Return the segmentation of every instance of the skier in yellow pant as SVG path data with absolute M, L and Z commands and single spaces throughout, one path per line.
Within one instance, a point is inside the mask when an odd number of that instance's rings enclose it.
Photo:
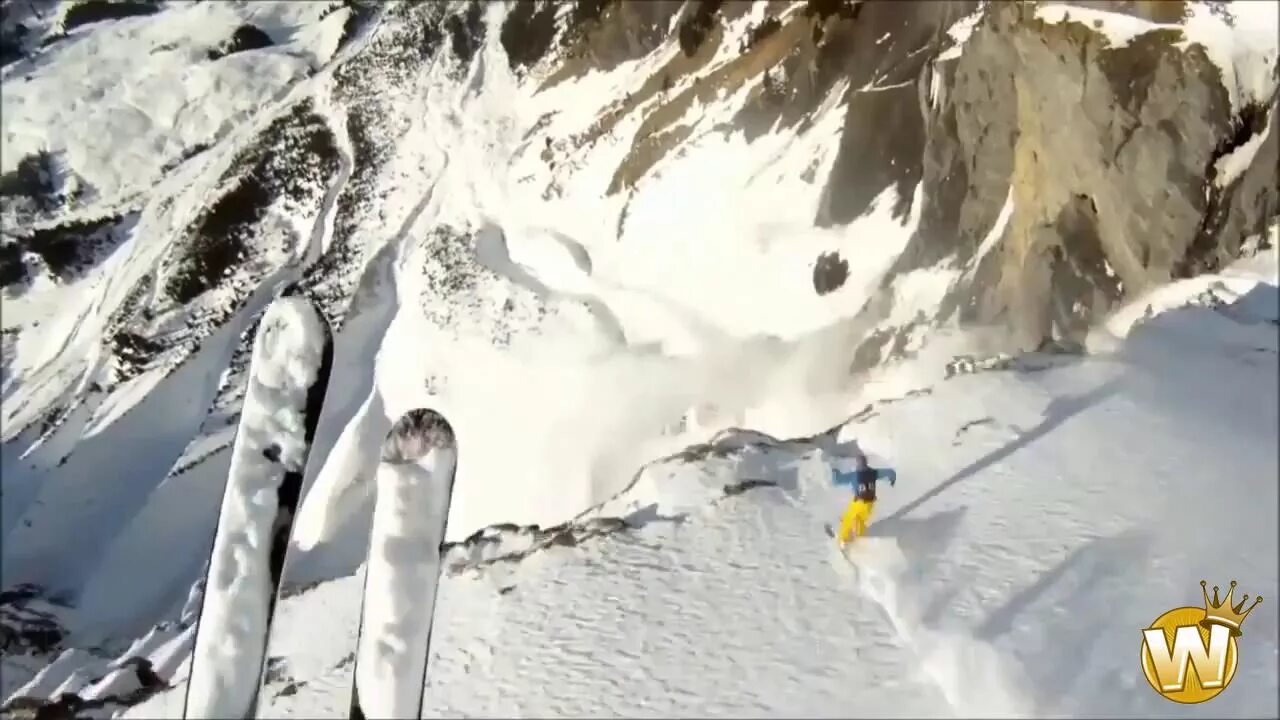
M 888 480 L 891 486 L 896 485 L 896 471 L 886 468 L 869 468 L 865 457 L 860 454 L 851 459 L 841 459 L 832 465 L 832 481 L 835 486 L 847 485 L 854 489 L 855 496 L 848 505 L 842 518 L 836 538 L 841 547 L 847 544 L 852 537 L 862 536 L 865 532 L 873 512 L 876 499 L 875 489 L 877 481 L 883 479 Z

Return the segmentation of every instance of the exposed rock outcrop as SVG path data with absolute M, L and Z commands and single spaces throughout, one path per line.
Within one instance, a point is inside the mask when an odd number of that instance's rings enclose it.
M 54 608 L 41 598 L 42 589 L 27 583 L 0 592 L 0 652 L 7 654 L 28 653 L 47 654 L 59 651 L 66 632 L 53 612 Z
M 939 311 L 938 319 L 1008 323 L 1019 349 L 1032 349 L 1048 338 L 1080 338 L 1089 325 L 1123 298 L 1171 279 L 1214 269 L 1237 255 L 1244 238 L 1261 232 L 1277 211 L 1275 134 L 1268 134 L 1244 173 L 1224 184 L 1216 169 L 1220 160 L 1268 126 L 1276 105 L 1232 108 L 1222 74 L 1202 45 L 1187 44 L 1180 29 L 1156 28 L 1114 48 L 1101 30 L 1082 21 L 1047 22 L 1036 16 L 1033 4 L 991 4 L 957 58 L 937 60 L 930 85 L 923 173 L 925 202 L 918 230 L 891 277 L 946 261 L 967 270 Z M 1006 197 L 1013 207 L 1009 221 L 994 247 L 980 248 L 982 238 L 995 223 Z M 1132 11 L 1168 15 L 1169 9 L 1141 4 Z
M 139 703 L 156 693 L 169 687 L 168 683 L 158 676 L 148 658 L 130 657 L 114 663 L 104 675 L 90 679 L 86 686 L 92 690 L 77 692 L 64 692 L 53 698 L 37 698 L 21 696 L 8 700 L 1 710 L 9 717 L 17 719 L 52 720 L 106 716 Z M 108 686 L 114 691 L 109 693 L 94 693 L 92 688 Z

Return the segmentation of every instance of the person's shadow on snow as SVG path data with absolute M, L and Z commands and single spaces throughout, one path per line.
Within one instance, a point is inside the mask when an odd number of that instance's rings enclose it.
M 973 629 L 976 639 L 1009 647 L 1029 679 L 1029 687 L 1038 689 L 1035 699 L 1039 711 L 1054 715 L 1158 714 L 1168 702 L 1138 686 L 1142 681 L 1136 665 L 1135 637 L 1146 617 L 1136 621 L 1132 614 L 1133 586 L 1147 574 L 1152 539 L 1141 530 L 1132 529 L 1086 541 L 1033 581 L 1012 594 Z M 1092 695 L 1081 688 L 1099 688 L 1118 681 L 1126 690 L 1120 693 L 1102 692 Z M 1018 622 L 1034 622 L 1035 632 L 1014 633 Z M 1017 641 L 1006 639 L 1012 633 Z
M 867 529 L 865 537 L 879 537 L 895 540 L 903 555 L 910 561 L 910 573 L 914 576 L 922 576 L 930 573 L 941 555 L 952 542 L 968 510 L 967 505 L 946 510 L 921 518 L 886 517 L 878 522 L 874 520 Z
M 1005 445 L 971 463 L 924 494 L 900 507 L 884 520 L 899 519 L 956 484 L 1000 462 L 1060 426 L 1067 420 L 1115 393 L 1121 381 L 1118 376 L 1082 394 L 1053 397 L 1043 412 L 1044 419 L 1032 429 L 1020 432 L 1018 436 Z

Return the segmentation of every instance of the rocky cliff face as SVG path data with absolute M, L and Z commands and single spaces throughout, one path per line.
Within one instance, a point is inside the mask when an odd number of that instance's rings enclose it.
M 969 271 L 939 311 L 979 322 L 1006 320 L 1021 344 L 1033 346 L 1050 337 L 1079 339 L 1086 328 L 1123 298 L 1169 280 L 1215 269 L 1238 254 L 1245 238 L 1262 233 L 1277 211 L 1275 134 L 1267 131 L 1275 110 L 1275 97 L 1232 104 L 1226 78 L 1201 45 L 1184 43 L 1184 32 L 1173 28 L 1153 29 L 1116 48 L 1086 18 L 1050 23 L 1036 17 L 1034 5 L 996 3 L 982 18 L 960 57 L 935 62 L 936 100 L 928 107 L 924 177 L 927 201 L 921 225 L 898 268 L 902 273 L 949 258 Z M 981 253 L 978 243 L 999 215 L 1007 191 L 1013 210 L 994 246 Z M 1252 141 L 1255 154 L 1245 171 L 1226 178 L 1224 161 Z
M 789 13 L 787 3 L 772 3 L 741 45 L 741 56 L 709 72 L 705 63 L 747 4 L 708 2 L 651 6 L 646 17 L 607 2 L 594 5 L 589 21 L 565 36 L 572 51 L 559 74 L 581 72 L 584 66 L 612 67 L 622 55 L 601 55 L 601 48 L 625 47 L 642 54 L 661 33 L 655 25 L 672 18 L 684 53 L 659 71 L 649 86 L 604 116 L 605 123 L 631 111 L 646 117 L 609 190 L 614 193 L 632 185 L 687 136 L 673 120 L 691 100 L 730 92 L 759 77 L 736 118 L 747 134 L 802 131 L 813 112 L 840 81 L 846 110 L 836 158 L 826 179 L 816 225 L 840 225 L 866 213 L 884 187 L 897 188 L 896 216 L 908 217 L 917 183 L 921 188 L 920 222 L 907 248 L 882 285 L 888 292 L 901 275 L 940 264 L 961 271 L 940 306 L 925 313 L 930 322 L 1001 323 L 1012 331 L 1011 344 L 1029 350 L 1049 340 L 1080 340 L 1088 327 L 1122 300 L 1163 282 L 1215 269 L 1239 254 L 1245 239 L 1263 234 L 1277 214 L 1275 95 L 1242 97 L 1232 68 L 1222 68 L 1182 27 L 1194 9 L 1185 3 L 1077 3 L 1080 17 L 1039 16 L 1037 3 L 892 3 L 810 2 Z M 825 254 L 815 259 L 814 290 L 823 294 L 839 284 L 839 258 Z M 1132 38 L 1112 38 L 1105 24 L 1112 21 L 1088 10 L 1120 12 L 1141 22 Z M 860 355 L 864 364 L 905 345 L 887 332 L 874 336 Z M 637 111 L 648 95 L 688 74 L 695 78 L 686 89 Z M 963 20 L 974 26 L 962 50 L 947 32 Z M 993 241 L 981 246 L 1008 201 L 1012 208 Z

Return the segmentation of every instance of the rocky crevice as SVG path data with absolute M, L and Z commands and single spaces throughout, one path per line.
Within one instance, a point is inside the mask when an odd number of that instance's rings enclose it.
M 541 88 L 546 89 L 564 81 L 578 78 L 592 70 L 609 72 L 623 63 L 644 57 L 658 48 L 667 40 L 667 30 L 672 20 L 685 4 L 684 0 L 651 0 L 644 2 L 626 2 L 622 0 L 574 0 L 565 25 L 557 40 L 559 60 L 542 82 Z
M 1216 146 L 1203 172 L 1208 193 L 1205 210 L 1193 241 L 1184 257 L 1173 266 L 1173 278 L 1184 278 L 1218 270 L 1223 263 L 1239 255 L 1243 241 L 1250 236 L 1263 233 L 1267 223 L 1280 214 L 1280 200 L 1276 189 L 1280 184 L 1280 140 L 1277 136 L 1276 116 L 1280 103 L 1280 82 L 1268 104 L 1252 103 L 1245 105 L 1239 114 L 1232 119 L 1229 132 Z M 1250 165 L 1252 170 L 1227 181 L 1219 172 L 1220 163 L 1265 133 Z
M 104 21 L 144 15 L 148 15 L 161 11 L 161 6 L 159 2 L 138 0 L 118 0 L 112 3 L 105 0 L 86 0 L 70 6 L 62 17 L 62 28 L 65 33 L 81 26 Z
M 925 1 L 901 3 L 862 3 L 845 18 L 835 21 L 824 34 L 822 49 L 831 48 L 827 62 L 820 53 L 818 67 L 829 66 L 828 76 L 848 78 L 849 86 L 844 98 L 848 106 L 835 161 L 825 187 L 816 222 L 820 226 L 843 225 L 868 212 L 877 196 L 888 186 L 896 190 L 896 201 L 892 211 L 895 218 L 904 219 L 910 214 L 913 191 L 923 173 L 926 126 L 920 110 L 918 82 L 932 59 L 952 44 L 945 31 L 976 8 L 978 3 Z
M 518 0 L 500 28 L 500 41 L 507 55 L 510 68 L 516 70 L 528 68 L 537 64 L 552 47 L 557 30 L 555 20 L 557 4 L 549 0 Z
M 483 45 L 487 28 L 483 19 L 484 3 L 479 0 L 468 0 L 462 12 L 447 16 L 444 26 L 453 54 L 458 61 L 455 78 L 460 80 L 476 54 Z

